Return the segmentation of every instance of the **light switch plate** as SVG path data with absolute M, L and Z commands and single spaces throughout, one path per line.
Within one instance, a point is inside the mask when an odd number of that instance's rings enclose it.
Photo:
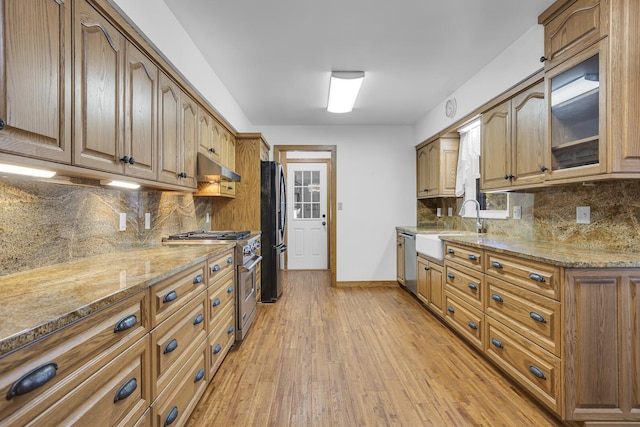
M 588 206 L 578 206 L 576 209 L 576 220 L 578 224 L 589 224 L 591 223 L 590 218 L 590 207 Z
M 518 220 L 522 218 L 522 206 L 514 206 L 513 209 L 513 219 L 518 219 Z
M 126 213 L 119 213 L 119 231 L 126 231 Z
M 437 214 L 436 212 L 437 217 L 442 217 L 442 208 L 437 208 Z
M 210 223 L 210 213 L 207 212 L 206 215 L 206 221 L 205 221 L 207 224 Z
M 451 217 L 453 216 L 453 209 L 454 208 L 450 207 L 448 209 L 448 216 Z
M 337 205 L 337 210 L 343 210 L 343 202 L 338 202 Z

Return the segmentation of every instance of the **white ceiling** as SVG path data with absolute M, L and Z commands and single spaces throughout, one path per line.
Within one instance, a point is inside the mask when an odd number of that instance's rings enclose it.
M 164 0 L 199 48 L 253 125 L 413 125 L 536 23 L 539 16 L 554 0 L 264 0 Z M 364 70 L 366 76 L 353 112 L 346 114 L 330 114 L 326 110 L 330 70 Z

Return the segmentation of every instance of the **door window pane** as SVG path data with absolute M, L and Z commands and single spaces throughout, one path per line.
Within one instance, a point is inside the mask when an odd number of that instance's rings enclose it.
M 294 176 L 294 211 L 293 216 L 297 219 L 320 219 L 320 171 L 295 171 Z

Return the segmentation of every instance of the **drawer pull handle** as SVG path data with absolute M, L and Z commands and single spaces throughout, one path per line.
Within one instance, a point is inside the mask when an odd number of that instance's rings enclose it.
M 55 377 L 58 366 L 55 362 L 50 362 L 39 367 L 26 374 L 15 382 L 12 385 L 7 395 L 7 400 L 9 400 L 16 396 L 24 395 L 42 386 Z
M 455 313 L 455 309 L 453 307 L 449 306 L 447 309 L 447 311 L 451 313 Z
M 227 293 L 232 293 L 234 289 L 233 286 L 229 286 L 227 289 Z
M 504 347 L 502 343 L 502 342 L 495 338 L 492 338 L 491 341 L 492 344 L 497 347 L 503 349 L 501 348 L 505 348 Z
M 217 298 L 213 301 L 212 306 L 215 307 L 216 307 L 220 305 L 221 303 L 220 299 L 218 298 Z
M 203 282 L 203 276 L 200 274 L 198 274 L 193 280 L 193 284 L 198 284 Z
M 132 314 L 122 319 L 115 325 L 114 329 L 114 333 L 115 333 L 127 330 L 131 328 L 137 324 L 137 318 L 136 316 Z
M 530 312 L 530 317 L 534 320 L 541 323 L 546 323 L 546 319 L 540 314 L 536 312 Z
M 491 297 L 491 299 L 497 302 L 503 303 L 503 299 L 500 295 L 496 294 L 492 294 Z
M 200 368 L 196 374 L 194 378 L 194 383 L 196 383 L 203 379 L 205 374 L 205 372 L 203 368 Z
M 545 380 L 547 379 L 544 373 L 538 368 L 534 365 L 530 365 L 529 369 L 532 374 L 538 378 Z
M 473 283 L 469 283 L 468 285 L 469 289 L 473 290 L 471 291 L 476 291 L 478 290 L 477 285 L 476 285 Z
M 468 325 L 471 329 L 476 330 L 478 329 L 478 327 L 476 323 L 472 321 L 470 321 L 469 320 Z
M 491 264 L 491 266 L 498 269 L 502 269 L 503 267 L 501 263 L 496 261 L 493 261 Z
M 195 325 L 197 325 L 203 322 L 204 318 L 203 314 L 198 314 L 194 320 L 193 323 Z
M 468 259 L 473 261 L 477 261 L 477 257 L 474 255 L 470 255 L 472 254 L 468 255 Z
M 216 272 L 220 270 L 220 266 L 217 264 L 215 264 L 211 269 L 212 272 Z
M 214 347 L 213 354 L 218 354 L 221 350 L 221 346 L 222 345 L 218 344 Z
M 166 418 L 165 417 L 164 427 L 168 426 L 174 422 L 177 418 L 179 413 L 178 409 L 175 405 L 169 412 Z
M 545 282 L 545 278 L 542 275 L 534 273 L 530 273 L 529 276 L 530 279 L 535 281 L 543 283 Z
M 226 262 L 228 263 L 226 264 L 230 264 L 233 263 L 233 258 L 231 257 L 229 257 Z
M 447 273 L 447 276 L 448 278 L 453 280 L 455 277 L 455 275 L 451 273 Z
M 178 347 L 178 343 L 177 339 L 174 338 L 166 345 L 163 351 L 163 354 L 166 354 L 172 352 Z
M 454 249 L 449 248 L 447 251 L 448 254 L 453 254 L 455 253 Z
M 232 326 L 230 326 L 227 331 L 228 335 L 229 334 L 233 333 L 234 329 L 234 327 Z
M 119 388 L 115 395 L 114 399 L 114 403 L 125 399 L 131 395 L 137 388 L 137 382 L 136 378 L 131 378 L 124 384 Z
M 170 292 L 166 294 L 163 298 L 163 303 L 167 303 L 173 301 L 177 299 L 178 295 L 176 291 L 170 291 Z

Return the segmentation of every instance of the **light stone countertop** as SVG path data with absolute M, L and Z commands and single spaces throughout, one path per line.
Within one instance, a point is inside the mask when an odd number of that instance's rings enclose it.
M 105 254 L 0 277 L 0 292 L 2 296 L 2 305 L 0 320 L 0 357 L 4 354 L 139 292 L 163 280 L 206 260 L 211 255 L 215 255 L 235 246 L 235 243 L 224 242 L 216 245 L 160 246 Z

